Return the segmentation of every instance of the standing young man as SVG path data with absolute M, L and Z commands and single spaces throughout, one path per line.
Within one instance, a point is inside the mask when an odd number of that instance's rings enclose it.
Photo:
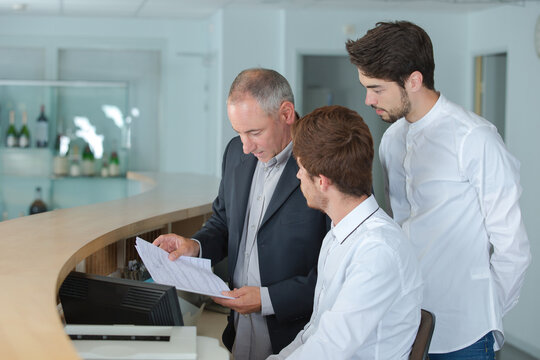
M 434 60 L 431 40 L 424 30 L 409 21 L 381 22 L 356 41 L 349 40 L 346 45 L 352 63 L 357 66 L 360 83 L 367 89 L 365 104 L 374 108 L 383 121 L 393 123 L 383 135 L 379 152 L 385 178 L 385 187 L 394 216 L 412 242 L 420 261 L 425 285 L 423 308 L 435 313 L 436 325 L 430 348 L 430 359 L 494 359 L 494 350 L 499 350 L 503 343 L 502 317 L 517 303 L 525 272 L 530 260 L 529 244 L 518 201 L 521 193 L 519 181 L 519 163 L 507 150 L 495 127 L 489 122 L 449 101 L 434 88 Z
M 324 239 L 318 262 L 318 277 L 315 293 L 313 313 L 309 322 L 291 344 L 270 359 L 289 359 L 322 360 L 332 359 L 407 360 L 420 323 L 420 305 L 422 297 L 422 283 L 418 262 L 411 245 L 397 224 L 380 208 L 371 192 L 372 178 L 373 141 L 368 127 L 356 112 L 340 106 L 331 106 L 318 109 L 297 121 L 293 126 L 293 150 L 299 165 L 298 177 L 301 182 L 301 189 L 310 207 L 323 211 L 332 219 L 332 228 Z

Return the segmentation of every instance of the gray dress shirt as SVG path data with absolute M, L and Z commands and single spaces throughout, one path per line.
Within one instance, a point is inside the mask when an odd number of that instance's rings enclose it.
M 243 286 L 261 286 L 257 241 L 257 235 L 260 224 L 285 166 L 292 153 L 292 142 L 277 155 L 266 163 L 258 162 L 253 176 L 244 224 L 237 262 L 233 276 L 233 280 L 235 287 L 239 288 Z M 274 312 L 267 287 L 261 287 L 261 312 L 242 315 L 235 313 L 235 321 L 236 339 L 233 348 L 234 358 L 238 360 L 247 359 L 253 360 L 264 359 L 273 353 L 265 317 L 274 314 Z

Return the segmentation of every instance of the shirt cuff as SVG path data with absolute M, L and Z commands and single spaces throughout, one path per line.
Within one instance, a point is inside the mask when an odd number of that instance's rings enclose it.
M 199 240 L 192 238 L 192 240 L 196 241 L 199 245 L 199 256 L 197 257 L 202 258 L 202 246 Z
M 261 287 L 260 289 L 261 303 L 261 315 L 264 316 L 274 315 L 275 313 L 274 309 L 272 305 L 269 293 L 268 287 Z

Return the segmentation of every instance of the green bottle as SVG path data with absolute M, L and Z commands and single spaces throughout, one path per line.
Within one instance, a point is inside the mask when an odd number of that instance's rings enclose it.
M 7 131 L 6 140 L 6 146 L 9 148 L 17 147 L 18 145 L 18 135 L 15 126 L 15 113 L 12 109 L 9 114 L 9 126 Z
M 19 147 L 24 148 L 28 148 L 30 145 L 30 133 L 27 124 L 27 115 L 26 111 L 23 111 L 22 116 L 22 127 L 19 133 L 18 138 Z
M 88 144 L 87 143 L 83 151 L 82 158 L 84 160 L 94 161 L 94 156 Z
M 93 176 L 95 171 L 94 156 L 88 144 L 87 143 L 83 151 L 82 158 L 82 169 L 83 175 L 88 176 Z

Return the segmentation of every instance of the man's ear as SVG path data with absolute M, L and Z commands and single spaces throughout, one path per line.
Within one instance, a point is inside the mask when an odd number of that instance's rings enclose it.
M 327 191 L 332 182 L 329 178 L 321 174 L 318 175 L 318 180 L 319 186 L 321 191 Z
M 422 73 L 418 71 L 414 71 L 405 82 L 405 89 L 409 90 L 410 91 L 415 92 L 421 89 L 423 85 L 423 77 Z
M 283 101 L 283 102 L 280 107 L 279 113 L 280 117 L 280 120 L 283 119 L 287 125 L 292 125 L 295 119 L 295 111 L 293 103 L 289 101 Z

